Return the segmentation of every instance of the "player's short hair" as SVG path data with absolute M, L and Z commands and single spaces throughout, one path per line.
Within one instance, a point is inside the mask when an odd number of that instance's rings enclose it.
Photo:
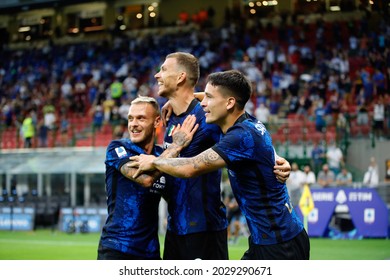
M 156 113 L 156 115 L 160 115 L 160 107 L 156 99 L 152 97 L 146 96 L 138 96 L 138 97 L 134 99 L 131 103 L 131 105 L 143 103 L 147 103 L 152 105 Z
M 228 70 L 221 72 L 216 72 L 209 75 L 207 79 L 207 83 L 220 88 L 221 93 L 227 96 L 232 96 L 236 99 L 236 103 L 240 109 L 244 109 L 244 108 L 250 97 L 252 93 L 252 88 L 251 83 L 248 79 L 244 74 L 237 70 Z
M 193 55 L 189 53 L 181 52 L 175 52 L 167 55 L 166 58 L 175 58 L 177 61 L 178 66 L 182 68 L 186 72 L 188 80 L 189 80 L 191 85 L 194 86 L 196 85 L 199 79 L 200 75 L 200 68 L 198 59 Z

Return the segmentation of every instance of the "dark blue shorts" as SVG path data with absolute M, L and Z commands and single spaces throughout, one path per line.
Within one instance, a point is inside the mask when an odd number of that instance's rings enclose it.
M 270 245 L 260 245 L 252 243 L 251 239 L 249 237 L 249 249 L 246 251 L 241 259 L 244 260 L 308 260 L 310 257 L 310 243 L 309 238 L 305 230 L 302 230 L 302 232 L 292 239 L 288 241 L 276 244 Z
M 184 235 L 178 235 L 171 232 L 167 231 L 165 239 L 163 259 L 166 260 L 192 260 L 196 259 L 209 260 L 228 260 L 227 230 L 225 229 L 221 231 L 202 232 Z

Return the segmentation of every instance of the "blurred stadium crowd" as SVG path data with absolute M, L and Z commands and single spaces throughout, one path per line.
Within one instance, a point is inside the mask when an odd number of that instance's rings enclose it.
M 326 22 L 322 20 L 311 23 L 298 22 L 277 26 L 265 25 L 249 20 L 243 24 L 233 20 L 217 28 L 197 26 L 189 31 L 170 34 L 152 34 L 134 38 L 117 36 L 111 41 L 105 41 L 59 45 L 51 44 L 42 48 L 12 50 L 4 46 L 0 54 L 1 148 L 107 145 L 109 140 L 126 134 L 127 109 L 132 99 L 138 95 L 156 96 L 154 75 L 166 54 L 176 51 L 191 52 L 199 58 L 201 69 L 201 77 L 197 87 L 199 91 L 203 90 L 205 77 L 211 72 L 234 68 L 244 71 L 253 82 L 253 98 L 247 109 L 269 126 L 275 141 L 285 141 L 283 120 L 300 120 L 308 120 L 309 135 L 313 141 L 320 141 L 326 128 L 329 133 L 328 141 L 348 131 L 352 136 L 367 136 L 373 128 L 379 139 L 389 137 L 390 119 L 389 79 L 390 69 L 390 26 L 387 20 L 369 21 L 366 17 L 359 20 Z M 288 132 L 291 141 L 299 141 L 302 133 L 293 133 L 294 128 Z M 380 125 L 373 125 L 375 121 L 381 121 Z M 90 135 L 95 135 L 93 144 Z

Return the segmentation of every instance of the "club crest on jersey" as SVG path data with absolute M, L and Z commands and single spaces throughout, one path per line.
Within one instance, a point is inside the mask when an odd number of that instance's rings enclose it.
M 124 147 L 120 146 L 120 147 L 115 148 L 116 153 L 120 159 L 121 158 L 128 156 L 127 155 L 127 153 Z

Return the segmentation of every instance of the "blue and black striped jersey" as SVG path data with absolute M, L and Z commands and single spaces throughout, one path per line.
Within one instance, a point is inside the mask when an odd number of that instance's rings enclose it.
M 221 179 L 221 170 L 192 178 L 185 179 L 181 178 L 171 178 L 167 180 L 166 191 L 163 196 L 168 202 L 168 229 L 174 233 L 180 235 L 184 235 L 192 233 L 224 230 L 227 226 L 226 211 L 225 207 L 221 201 L 221 193 L 220 189 Z M 168 147 L 172 142 L 172 130 L 177 124 L 182 123 L 187 116 L 193 114 L 196 116 L 199 126 L 190 145 L 181 152 L 180 157 L 191 157 L 197 155 L 214 145 L 221 138 L 221 132 L 218 126 L 205 123 L 205 114 L 199 102 L 195 98 L 185 113 L 178 116 L 172 115 L 167 125 L 166 134 L 164 140 L 164 148 Z
M 255 244 L 266 245 L 280 243 L 292 239 L 302 231 L 303 225 L 291 205 L 286 185 L 278 182 L 273 172 L 276 158 L 276 154 L 273 146 L 271 137 L 263 124 L 248 114 L 244 114 L 226 133 L 218 144 L 212 148 L 223 158 L 227 165 L 229 177 L 233 192 L 243 214 L 245 215 L 250 232 L 252 240 Z
M 130 141 L 130 139 L 113 140 L 109 145 L 106 151 L 106 185 L 108 212 L 108 216 L 102 231 L 101 242 L 103 246 L 120 251 L 124 253 L 135 255 L 147 258 L 159 258 L 160 254 L 160 250 L 158 236 L 158 208 L 161 196 L 161 192 L 165 186 L 165 176 L 160 177 L 151 188 L 144 187 L 132 181 L 121 174 L 120 169 L 123 165 L 129 161 L 129 157 L 145 153 L 140 147 Z M 155 146 L 152 154 L 159 156 L 162 151 L 161 147 Z

